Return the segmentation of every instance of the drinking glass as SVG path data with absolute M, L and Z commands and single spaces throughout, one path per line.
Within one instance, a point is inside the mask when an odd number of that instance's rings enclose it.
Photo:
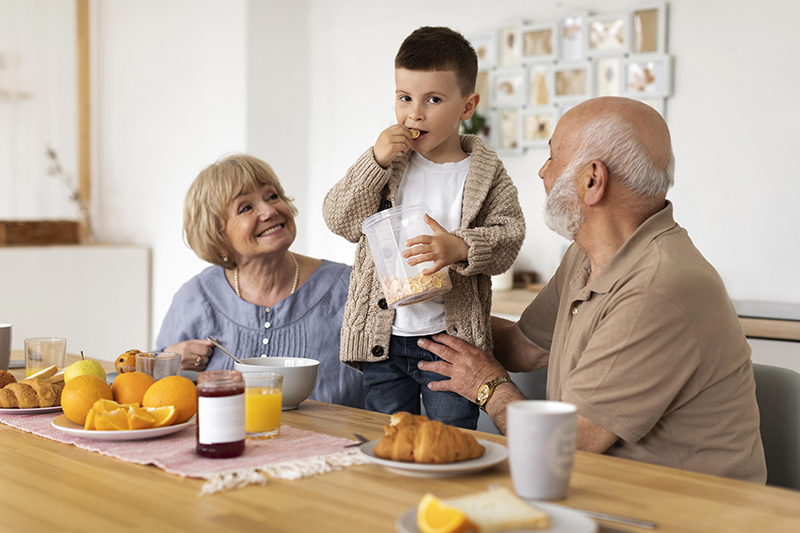
M 249 438 L 273 438 L 279 436 L 281 420 L 282 394 L 283 375 L 275 372 L 246 372 L 242 374 L 245 384 L 245 425 L 246 433 Z
M 26 377 L 30 376 L 53 365 L 57 366 L 59 369 L 65 367 L 66 353 L 66 339 L 57 337 L 38 337 L 24 340 L 25 350 L 25 359 Z
M 173 352 L 143 352 L 136 354 L 136 371 L 145 373 L 151 376 L 157 381 L 165 377 L 170 376 L 179 375 L 181 364 L 181 354 Z

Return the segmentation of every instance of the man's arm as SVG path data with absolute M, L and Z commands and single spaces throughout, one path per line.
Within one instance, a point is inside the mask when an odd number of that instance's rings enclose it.
M 494 353 L 496 358 L 506 370 L 514 372 L 532 372 L 547 365 L 549 360 L 549 351 L 540 347 L 525 336 L 521 330 L 518 322 L 512 322 L 492 315 L 491 320 L 494 345 Z

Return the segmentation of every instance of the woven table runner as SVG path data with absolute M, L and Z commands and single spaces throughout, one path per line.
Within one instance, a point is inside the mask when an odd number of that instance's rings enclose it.
M 210 459 L 201 457 L 195 453 L 196 441 L 196 421 L 177 433 L 151 439 L 127 441 L 107 441 L 87 439 L 70 435 L 52 426 L 52 422 L 61 412 L 35 415 L 16 415 L 0 413 L 0 423 L 55 441 L 67 444 L 132 463 L 144 465 L 152 464 L 169 473 L 185 477 L 201 478 L 207 480 L 199 494 L 208 494 L 252 484 L 266 484 L 269 477 L 281 479 L 296 479 L 316 475 L 367 462 L 355 449 L 343 447 L 356 441 L 298 429 L 286 425 L 281 426 L 279 438 L 263 440 L 248 439 L 243 455 L 229 459 Z

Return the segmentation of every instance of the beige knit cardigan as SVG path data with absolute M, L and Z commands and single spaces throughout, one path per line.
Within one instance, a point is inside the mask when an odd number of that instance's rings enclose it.
M 491 302 L 491 275 L 501 274 L 511 267 L 521 247 L 525 234 L 525 224 L 516 189 L 495 152 L 489 149 L 479 137 L 465 134 L 460 139 L 463 150 L 473 155 L 464 186 L 460 228 L 451 232 L 466 242 L 469 248 L 467 260 L 448 266 L 453 288 L 445 297 L 446 332 L 485 350 L 493 349 L 490 320 Z M 379 211 L 395 205 L 397 191 L 408 161 L 408 155 L 398 155 L 386 170 L 378 164 L 370 147 L 326 195 L 323 205 L 323 217 L 331 231 L 357 244 L 341 334 L 340 360 L 359 370 L 361 362 L 374 362 L 387 359 L 395 311 L 387 306 L 366 237 L 362 232 L 362 222 Z

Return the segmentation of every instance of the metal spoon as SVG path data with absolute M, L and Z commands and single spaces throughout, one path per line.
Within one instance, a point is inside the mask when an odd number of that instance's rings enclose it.
M 207 337 L 207 340 L 213 344 L 218 348 L 220 349 L 229 356 L 236 362 L 243 365 L 242 361 L 235 356 L 227 350 L 214 339 L 210 337 Z

